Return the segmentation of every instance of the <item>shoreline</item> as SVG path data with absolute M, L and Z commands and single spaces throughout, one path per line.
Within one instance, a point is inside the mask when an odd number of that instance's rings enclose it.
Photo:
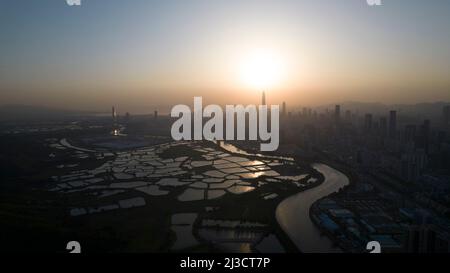
M 282 203 L 299 194 L 302 192 L 299 192 L 288 197 L 281 201 L 280 202 L 276 209 L 275 217 L 277 218 L 277 223 L 280 230 L 284 236 L 281 237 L 286 237 L 295 245 L 299 252 L 311 252 L 307 251 L 301 249 L 295 242 L 295 240 L 291 237 L 286 229 L 283 229 L 282 224 L 279 220 L 279 215 L 281 207 L 280 206 Z M 347 170 L 343 170 L 341 173 L 342 166 L 335 166 L 338 164 L 326 164 L 330 162 L 323 160 L 317 160 L 316 164 L 322 164 L 330 168 L 335 170 L 345 176 L 347 177 L 348 183 L 342 187 L 337 190 L 340 191 L 344 190 L 350 185 L 354 182 L 354 178 L 352 174 Z M 327 194 L 314 201 L 307 209 L 308 219 L 313 227 L 311 232 L 315 233 L 316 232 L 320 233 L 319 234 L 318 238 L 322 238 L 324 235 L 323 231 L 313 218 L 311 212 L 311 208 L 318 202 L 323 199 L 328 197 L 337 192 L 332 192 L 331 194 Z M 336 244 L 332 237 L 326 235 L 326 237 L 332 244 L 333 242 L 332 248 L 334 249 Z M 312 251 L 315 252 L 322 252 L 319 247 Z M 325 180 L 319 185 L 316 187 L 321 187 L 322 183 L 326 183 L 326 177 L 324 177 Z M 296 160 L 300 160 L 297 157 Z M 302 225 L 308 225 L 306 223 Z M 341 250 L 339 247 L 337 250 Z M 293 198 L 289 200 L 294 200 Z M 307 227 L 310 229 L 312 227 Z M 316 190 L 320 190 L 320 188 Z

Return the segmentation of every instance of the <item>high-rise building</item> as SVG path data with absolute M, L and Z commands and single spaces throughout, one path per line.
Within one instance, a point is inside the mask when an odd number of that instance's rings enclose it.
M 339 123 L 340 119 L 340 105 L 335 105 L 335 122 L 338 123 Z
M 352 121 L 351 120 L 351 111 L 350 110 L 346 110 L 345 113 L 345 120 L 348 122 Z
M 266 98 L 265 91 L 263 91 L 262 94 L 262 105 L 266 105 Z
M 372 114 L 367 114 L 365 115 L 364 124 L 364 129 L 365 133 L 370 133 L 372 129 L 372 124 L 373 118 Z
M 117 116 L 116 112 L 115 108 L 116 107 L 112 106 L 112 119 L 115 120 L 116 118 L 116 114 Z
M 448 232 L 440 227 L 433 224 L 425 224 L 423 225 L 413 225 L 409 227 L 409 232 L 407 240 L 406 250 L 410 253 L 447 253 L 450 249 L 450 240 Z
M 387 134 L 388 129 L 387 124 L 387 118 L 385 117 L 381 117 L 380 120 L 380 132 L 382 136 L 386 136 Z
M 414 142 L 416 139 L 416 125 L 412 124 L 410 124 L 405 127 L 404 137 L 404 141 L 407 142 Z
M 307 115 L 308 110 L 307 112 L 308 109 L 305 107 L 303 107 L 302 112 L 302 116 L 304 117 L 308 116 Z
M 443 119 L 444 125 L 450 125 L 450 105 L 446 105 L 445 107 L 444 105 L 443 112 Z
M 282 105 L 282 116 L 285 117 L 287 112 L 285 111 L 287 111 L 286 106 L 286 102 L 283 102 Z
M 389 135 L 391 138 L 395 138 L 397 130 L 397 111 L 393 111 L 395 110 L 391 111 L 390 110 L 389 127 Z
M 420 127 L 420 133 L 418 141 L 418 146 L 422 148 L 428 153 L 429 149 L 430 136 L 431 132 L 431 124 L 430 120 L 426 119 L 428 120 L 424 120 L 423 124 Z
M 117 136 L 119 131 L 118 130 L 118 122 L 117 122 L 118 120 L 117 113 L 114 106 L 112 106 L 112 131 L 111 133 L 115 136 Z

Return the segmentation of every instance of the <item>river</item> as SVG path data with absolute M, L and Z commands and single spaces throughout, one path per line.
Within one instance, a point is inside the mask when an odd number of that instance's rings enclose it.
M 233 145 L 225 142 L 223 141 L 212 141 L 216 144 L 225 150 L 226 150 L 232 153 L 250 156 L 266 158 L 271 159 L 276 159 L 289 161 L 293 161 L 295 160 L 291 157 L 274 156 L 270 155 L 264 155 L 260 154 L 248 153 L 247 151 L 240 149 Z
M 339 253 L 341 250 L 333 246 L 333 242 L 327 237 L 321 234 L 320 230 L 313 223 L 309 215 L 310 208 L 316 201 L 337 191 L 343 187 L 349 184 L 349 180 L 347 176 L 335 169 L 327 165 L 316 163 L 311 166 L 324 175 L 325 179 L 323 183 L 316 187 L 299 193 L 284 200 L 279 204 L 276 210 L 276 217 L 278 222 L 281 227 L 300 251 L 307 253 Z
M 324 175 L 324 181 L 318 186 L 313 188 L 296 194 L 287 198 L 280 203 L 276 210 L 276 218 L 280 226 L 299 250 L 305 253 L 336 253 L 343 252 L 338 248 L 336 248 L 331 240 L 322 234 L 312 221 L 309 214 L 310 208 L 316 201 L 335 192 L 349 184 L 349 180 L 346 175 L 331 167 L 325 164 L 320 163 L 316 163 L 311 166 Z M 286 157 L 268 156 L 257 154 L 251 154 L 232 145 L 222 141 L 216 144 L 232 153 L 262 157 L 278 158 L 284 160 L 293 160 L 292 158 Z

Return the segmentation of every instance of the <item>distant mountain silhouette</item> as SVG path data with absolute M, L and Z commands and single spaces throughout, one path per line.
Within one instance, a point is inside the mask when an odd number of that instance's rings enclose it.
M 341 105 L 341 111 L 343 114 L 347 110 L 361 114 L 370 113 L 377 115 L 387 115 L 390 110 L 396 110 L 401 114 L 410 116 L 414 117 L 429 118 L 436 118 L 442 116 L 443 107 L 446 105 L 450 105 L 450 102 L 416 103 L 418 104 L 396 104 L 370 103 L 351 101 L 346 102 L 338 103 L 337 104 Z M 316 106 L 316 110 L 323 111 L 327 109 L 334 111 L 335 104 L 329 104 L 317 107 Z

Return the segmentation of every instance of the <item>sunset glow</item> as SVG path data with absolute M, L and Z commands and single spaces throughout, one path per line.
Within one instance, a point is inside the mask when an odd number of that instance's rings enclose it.
M 0 5 L 0 32 L 3 38 L 0 71 L 0 101 L 4 104 L 25 104 L 93 111 L 103 111 L 119 101 L 122 109 L 131 113 L 148 113 L 150 108 L 158 108 L 167 113 L 173 104 L 190 102 L 193 96 L 202 95 L 212 103 L 257 103 L 261 91 L 265 90 L 273 103 L 288 101 L 292 106 L 320 105 L 342 101 L 355 101 L 403 103 L 431 102 L 448 100 L 450 87 L 448 46 L 450 42 L 448 27 L 450 21 L 448 0 L 436 5 L 429 5 L 424 1 L 405 4 L 392 0 L 380 7 L 369 6 L 366 1 L 289 0 L 285 1 L 206 1 L 200 0 L 178 1 L 112 1 L 107 6 L 100 1 L 87 1 L 78 7 L 70 7 L 63 1 L 3 1 Z M 418 15 L 431 19 L 417 21 Z
M 269 89 L 279 84 L 282 80 L 284 72 L 283 71 L 284 69 L 283 62 L 280 56 L 274 52 L 267 50 L 263 50 L 259 49 L 244 57 L 240 66 L 240 73 L 243 84 L 247 85 L 247 86 L 256 90 Z
M 279 272 L 285 267 L 298 271 L 329 264 L 333 273 L 337 263 L 361 271 L 371 266 L 368 257 L 396 255 L 385 266 L 378 257 L 373 264 L 387 268 L 397 259 L 402 266 L 421 259 L 421 255 L 450 253 L 450 0 L 168 0 L 107 0 L 0 0 L 0 252 L 15 254 L 34 253 L 41 264 L 49 265 L 38 254 L 139 254 L 145 269 L 198 272 L 234 271 Z M 363 268 L 352 262 L 358 253 L 365 256 Z M 101 268 L 120 259 L 98 260 Z M 121 267 L 130 272 L 137 259 Z M 34 267 L 26 255 L 18 259 Z M 435 257 L 429 265 L 438 268 Z M 334 252 L 342 254 L 329 260 Z

